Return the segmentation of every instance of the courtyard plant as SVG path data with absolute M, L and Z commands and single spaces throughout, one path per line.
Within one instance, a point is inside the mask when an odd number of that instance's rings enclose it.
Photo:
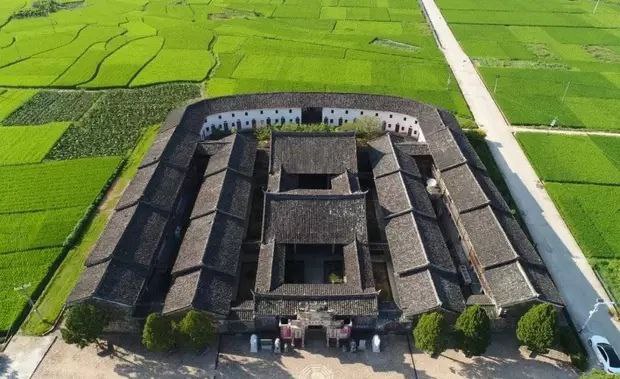
M 176 330 L 180 345 L 189 348 L 198 352 L 203 351 L 208 345 L 214 341 L 216 332 L 214 319 L 208 313 L 194 310 L 190 310 L 176 325 Z
M 455 324 L 455 328 L 458 346 L 466 356 L 482 355 L 486 350 L 490 343 L 491 333 L 489 317 L 484 309 L 476 304 L 465 309 L 458 318 Z
M 446 346 L 448 330 L 448 326 L 442 313 L 436 312 L 430 312 L 422 315 L 418 321 L 413 331 L 413 335 L 416 348 L 417 348 L 431 355 L 435 355 L 439 354 L 445 350 Z
M 175 344 L 175 334 L 171 320 L 168 318 L 156 313 L 152 313 L 147 318 L 143 329 L 142 342 L 147 349 L 151 351 L 159 351 L 157 352 L 167 351 L 173 348 Z
M 554 344 L 556 329 L 557 311 L 554 306 L 547 304 L 539 304 L 532 307 L 522 316 L 518 322 L 516 332 L 518 340 L 524 345 L 528 347 L 534 354 L 545 353 Z
M 109 321 L 108 314 L 93 304 L 82 303 L 73 306 L 68 309 L 64 326 L 61 330 L 61 334 L 64 341 L 69 344 L 74 344 L 82 348 L 87 346 L 92 343 L 96 343 L 103 332 Z

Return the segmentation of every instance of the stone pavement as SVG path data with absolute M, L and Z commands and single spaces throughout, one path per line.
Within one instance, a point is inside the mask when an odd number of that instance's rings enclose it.
M 503 116 L 471 61 L 462 49 L 448 26 L 434 0 L 420 0 L 423 6 L 448 63 L 458 82 L 464 96 L 476 121 L 486 132 L 488 145 L 517 205 L 533 239 L 564 300 L 572 320 L 578 327 L 582 325 L 597 298 L 609 300 L 608 296 L 560 215 L 512 133 L 511 127 Z M 589 334 L 600 334 L 605 336 L 620 350 L 620 324 L 615 320 L 602 308 L 595 314 L 582 336 L 583 341 Z
M 56 338 L 55 336 L 39 337 L 18 336 L 13 337 L 4 353 L 0 353 L 0 378 L 23 379 L 30 378 Z
M 220 343 L 203 354 L 181 353 L 154 353 L 146 351 L 141 345 L 137 337 L 122 336 L 115 339 L 115 355 L 102 356 L 94 345 L 82 349 L 64 343 L 61 338 L 56 339 L 32 378 L 74 378 L 78 379 L 101 378 L 261 378 L 278 379 L 283 378 L 332 379 L 395 378 L 560 378 L 577 378 L 576 374 L 567 363 L 568 357 L 558 352 L 532 358 L 518 348 L 513 332 L 494 334 L 492 343 L 484 357 L 468 358 L 459 352 L 450 349 L 435 359 L 411 348 L 406 335 L 390 335 L 382 337 L 382 352 L 377 354 L 370 352 L 345 352 L 334 347 L 326 348 L 324 338 L 309 339 L 305 349 L 296 349 L 288 353 L 279 355 L 269 352 L 249 353 L 249 335 L 231 336 L 222 336 Z

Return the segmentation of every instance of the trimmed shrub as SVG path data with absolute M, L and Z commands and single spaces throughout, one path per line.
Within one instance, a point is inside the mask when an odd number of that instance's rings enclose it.
M 447 325 L 442 314 L 438 312 L 430 312 L 422 315 L 418 321 L 413 331 L 413 335 L 416 347 L 421 350 L 431 355 L 439 354 L 446 349 Z
M 167 351 L 173 348 L 175 343 L 175 334 L 171 320 L 157 313 L 152 313 L 147 317 L 142 334 L 142 342 L 147 349 L 151 351 Z
M 457 333 L 457 339 L 458 347 L 468 356 L 479 355 L 483 354 L 490 343 L 491 332 L 490 329 L 490 320 L 484 309 L 477 305 L 466 308 L 464 312 L 459 316 L 455 324 L 455 329 Z
M 196 351 L 203 351 L 214 339 L 216 330 L 215 329 L 214 321 L 210 315 L 205 312 L 190 310 L 176 326 L 176 329 L 178 333 L 179 341 L 182 346 L 188 347 Z
M 516 333 L 519 341 L 530 349 L 533 353 L 537 354 L 546 352 L 553 344 L 556 330 L 557 311 L 551 304 L 539 304 L 530 308 L 520 319 L 517 325 Z
M 92 304 L 81 303 L 71 307 L 67 312 L 64 328 L 61 329 L 61 334 L 64 341 L 69 344 L 75 344 L 82 348 L 98 340 L 109 321 L 107 314 Z

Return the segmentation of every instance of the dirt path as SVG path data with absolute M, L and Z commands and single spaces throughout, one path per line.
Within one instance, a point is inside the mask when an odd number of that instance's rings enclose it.
M 597 298 L 609 299 L 601 284 L 540 181 L 514 136 L 512 126 L 506 121 L 471 61 L 460 46 L 436 4 L 433 0 L 420 0 L 433 28 L 445 57 L 453 72 L 476 121 L 486 132 L 488 146 L 505 180 L 538 249 L 542 256 L 564 300 L 572 319 L 578 327 L 582 325 Z M 581 335 L 584 340 L 590 334 L 600 334 L 606 336 L 615 346 L 620 346 L 620 325 L 602 309 L 592 317 L 587 328 Z

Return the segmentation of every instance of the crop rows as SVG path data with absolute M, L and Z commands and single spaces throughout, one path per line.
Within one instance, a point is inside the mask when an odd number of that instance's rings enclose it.
M 0 127 L 0 166 L 7 165 L 30 163 L 36 163 L 41 161 L 68 127 L 69 123 L 51 123 L 46 125 Z
M 61 121 L 74 121 L 79 119 L 92 105 L 100 96 L 100 92 L 72 91 L 42 91 L 35 95 L 7 118 L 2 122 L 6 125 L 25 125 L 42 124 Z
M 190 84 L 170 84 L 133 90 L 117 90 L 106 92 L 90 111 L 80 121 L 69 128 L 49 154 L 48 159 L 66 159 L 91 156 L 112 155 L 124 156 L 134 146 L 144 127 L 163 121 L 168 112 L 185 100 L 198 97 L 200 94 L 198 86 Z
M 4 90 L 0 95 L 0 122 L 8 116 L 25 102 L 35 95 L 36 91 L 32 90 Z
M 0 254 L 0 276 L 2 279 L 0 282 L 0 314 L 0 334 L 9 330 L 27 305 L 27 301 L 22 294 L 17 293 L 14 288 L 21 285 L 30 284 L 24 291 L 26 295 L 30 296 L 39 290 L 39 285 L 50 272 L 61 253 L 61 248 L 52 248 L 50 249 L 34 250 L 5 254 Z
M 517 137 L 540 177 L 545 180 L 546 188 L 589 261 L 601 276 L 614 295 L 620 300 L 620 235 L 617 231 L 617 227 L 620 223 L 620 139 L 616 137 L 590 136 L 547 135 L 542 133 L 518 133 Z
M 174 81 L 207 81 L 207 95 L 211 97 L 239 93 L 292 90 L 299 91 L 332 91 L 365 92 L 405 96 L 436 104 L 467 116 L 469 112 L 427 25 L 417 3 L 403 0 L 377 1 L 300 1 L 278 4 L 261 0 L 220 0 L 204 4 L 171 3 L 164 0 L 151 0 L 146 6 L 130 1 L 110 7 L 102 0 L 94 0 L 86 7 L 51 14 L 56 26 L 30 19 L 12 20 L 0 34 L 17 38 L 14 45 L 0 50 L 0 84 L 94 88 L 137 87 Z M 47 35 L 57 36 L 57 40 L 47 41 Z M 37 37 L 44 45 L 34 42 Z
M 2 302 L 0 317 L 0 334 L 9 330 L 18 319 L 27 303 L 22 295 L 12 290 L 14 286 L 30 283 L 29 294 L 37 294 L 43 285 L 46 278 L 62 254 L 74 230 L 118 167 L 121 159 L 114 157 L 101 157 L 76 160 L 7 166 L 0 167 L 0 176 L 4 179 L 0 191 L 0 233 L 3 237 L 0 241 L 0 296 Z
M 603 2 L 593 15 L 593 2 L 580 0 L 569 2 L 554 0 L 543 2 L 528 0 L 510 1 L 500 5 L 496 0 L 483 2 L 446 0 L 439 0 L 439 4 L 446 19 L 466 52 L 477 63 L 485 81 L 504 112 L 513 124 L 539 124 L 614 130 L 620 129 L 620 115 L 616 110 L 620 105 L 620 76 L 618 68 L 620 61 L 620 32 L 620 8 L 615 3 Z
M 0 213 L 10 213 L 42 210 L 89 204 L 93 201 L 103 185 L 115 170 L 120 160 L 116 157 L 101 157 L 55 162 L 46 162 L 38 164 L 0 167 L 0 176 L 3 180 L 3 184 L 0 188 Z

